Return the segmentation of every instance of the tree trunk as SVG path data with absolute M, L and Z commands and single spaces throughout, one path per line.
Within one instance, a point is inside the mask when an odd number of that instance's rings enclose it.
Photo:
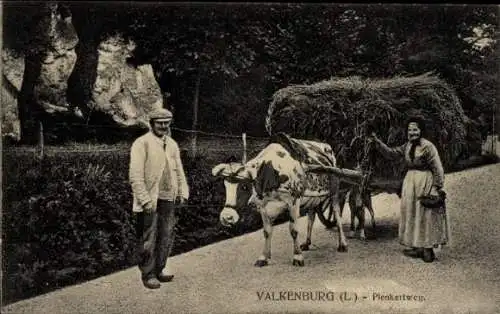
M 190 155 L 191 157 L 195 157 L 197 153 L 197 129 L 198 119 L 199 97 L 200 90 L 201 76 L 201 71 L 199 71 L 197 75 L 195 87 L 194 99 L 193 102 L 193 112 L 192 131 L 193 131 L 190 137 L 190 144 L 191 148 L 190 151 Z
M 18 104 L 18 111 L 21 133 L 21 142 L 25 144 L 33 144 L 36 140 L 36 131 L 38 127 L 36 123 L 37 119 L 41 110 L 35 101 L 33 93 L 35 84 L 40 75 L 42 58 L 40 54 L 35 54 L 25 56 L 25 67 L 21 89 L 19 93 Z

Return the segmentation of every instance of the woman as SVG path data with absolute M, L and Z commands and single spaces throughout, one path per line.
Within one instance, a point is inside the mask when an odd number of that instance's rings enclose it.
M 408 142 L 401 146 L 390 148 L 373 134 L 371 140 L 377 150 L 387 158 L 404 158 L 408 169 L 403 182 L 401 198 L 401 211 L 399 229 L 399 240 L 401 244 L 410 248 L 404 250 L 404 255 L 421 258 L 426 262 L 431 262 L 435 260 L 434 248 L 449 243 L 450 235 L 446 211 L 424 208 L 420 203 L 419 197 L 427 195 L 438 195 L 442 190 L 444 182 L 444 170 L 438 152 L 434 144 L 423 137 L 424 129 L 423 119 L 418 118 L 411 118 L 407 123 L 407 130 Z

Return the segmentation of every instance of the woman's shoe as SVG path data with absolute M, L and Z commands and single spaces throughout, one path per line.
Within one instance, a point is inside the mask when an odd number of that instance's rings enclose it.
M 403 254 L 409 257 L 416 258 L 422 258 L 423 256 L 423 251 L 422 249 L 414 248 L 410 248 L 412 249 L 407 249 L 403 250 Z
M 432 248 L 426 248 L 428 249 L 424 249 L 423 256 L 422 258 L 424 262 L 430 263 L 434 261 L 435 260 L 435 256 L 434 252 Z

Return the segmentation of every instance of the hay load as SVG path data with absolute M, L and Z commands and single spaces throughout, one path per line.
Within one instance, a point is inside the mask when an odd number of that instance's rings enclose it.
M 447 169 L 455 163 L 468 151 L 467 137 L 468 130 L 471 126 L 469 118 L 465 114 L 456 93 L 448 84 L 430 72 L 421 75 L 408 77 L 398 77 L 387 79 L 363 79 L 359 77 L 334 78 L 309 85 L 294 85 L 278 90 L 273 96 L 266 119 L 266 129 L 270 135 L 279 132 L 285 132 L 294 137 L 328 142 L 334 148 L 340 167 L 353 168 L 362 160 L 365 136 L 374 130 L 384 142 L 391 146 L 402 145 L 406 139 L 406 131 L 405 120 L 411 115 L 419 115 L 426 120 L 426 137 L 436 145 L 441 155 L 444 165 Z M 374 175 L 380 177 L 401 178 L 404 173 L 404 163 L 393 163 L 387 168 L 387 160 L 377 157 L 374 166 Z

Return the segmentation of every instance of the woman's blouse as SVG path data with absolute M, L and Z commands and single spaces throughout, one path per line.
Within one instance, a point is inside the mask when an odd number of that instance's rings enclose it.
M 437 149 L 433 143 L 423 138 L 422 138 L 417 142 L 413 159 L 410 153 L 412 143 L 408 142 L 400 146 L 394 147 L 390 147 L 379 140 L 379 148 L 386 158 L 393 159 L 404 157 L 405 162 L 408 170 L 418 170 L 425 171 L 430 170 L 433 175 L 433 185 L 438 188 L 442 188 L 444 183 L 444 170 Z

